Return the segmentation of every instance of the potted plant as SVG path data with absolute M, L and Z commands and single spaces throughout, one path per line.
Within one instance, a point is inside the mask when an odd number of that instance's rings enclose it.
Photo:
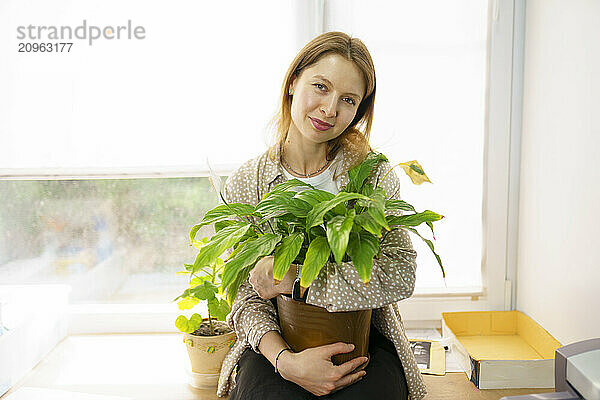
M 218 257 L 197 269 L 189 264 L 184 264 L 185 270 L 177 273 L 189 276 L 188 288 L 173 301 L 178 301 L 178 306 L 180 310 L 190 309 L 202 302 L 207 305 L 208 313 L 208 318 L 203 318 L 198 313 L 194 313 L 189 319 L 183 315 L 178 316 L 175 322 L 176 327 L 183 333 L 183 340 L 186 345 L 191 364 L 192 385 L 201 388 L 217 387 L 221 366 L 226 354 L 236 341 L 236 335 L 227 324 L 225 320 L 230 311 L 230 307 L 224 296 L 224 292 L 220 285 L 224 261 Z M 193 240 L 191 244 L 200 250 L 208 243 L 208 239 L 204 238 L 198 241 Z
M 339 263 L 351 260 L 364 284 L 369 283 L 374 257 L 380 257 L 380 241 L 393 230 L 401 229 L 415 234 L 425 241 L 435 256 L 445 277 L 442 263 L 431 241 L 422 236 L 415 228 L 425 222 L 433 232 L 433 223 L 444 217 L 432 211 L 416 212 L 413 206 L 402 200 L 388 199 L 384 189 L 368 183 L 368 178 L 381 162 L 388 161 L 382 153 L 370 152 L 363 162 L 349 171 L 349 184 L 336 195 L 317 189 L 297 179 L 293 179 L 278 185 L 255 206 L 238 203 L 228 203 L 219 191 L 223 203 L 207 212 L 203 218 L 190 232 L 190 240 L 194 241 L 196 233 L 204 225 L 215 224 L 216 233 L 199 251 L 191 270 L 214 261 L 227 249 L 234 248 L 225 265 L 221 283 L 230 304 L 235 299 L 239 286 L 243 283 L 258 260 L 265 256 L 274 255 L 273 276 L 276 281 L 282 280 L 292 264 L 302 265 L 300 284 L 301 297 L 328 261 Z M 352 353 L 342 354 L 332 360 L 336 365 L 367 352 L 371 310 L 346 313 L 328 313 L 325 309 L 279 296 L 277 301 L 283 337 L 295 351 L 338 341 L 353 342 L 356 348 Z M 413 161 L 399 164 L 416 185 L 429 180 L 418 163 Z M 308 318 L 318 312 L 316 319 L 322 325 L 311 328 L 318 334 L 311 334 L 309 321 L 294 322 L 285 319 L 302 315 Z M 399 216 L 388 213 L 399 210 L 412 213 Z M 302 185 L 309 188 L 299 193 L 291 189 Z M 302 333 L 290 334 L 301 327 L 310 329 Z M 361 331 L 346 332 L 348 325 Z M 334 318 L 328 322 L 322 323 L 324 317 Z M 298 307 L 290 312 L 289 307 Z M 285 329 L 291 325 L 295 329 Z

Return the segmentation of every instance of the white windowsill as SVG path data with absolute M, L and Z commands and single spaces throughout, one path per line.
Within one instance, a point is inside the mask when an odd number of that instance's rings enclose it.
M 199 304 L 191 310 L 180 311 L 175 303 L 169 304 L 88 304 L 72 305 L 68 307 L 69 328 L 68 335 L 85 334 L 126 333 L 169 333 L 178 332 L 174 324 L 175 319 L 182 314 L 189 316 L 193 313 L 198 313 L 206 317 L 207 313 L 205 305 Z M 480 288 L 463 288 L 450 291 L 446 288 L 419 290 L 411 298 L 401 301 L 399 305 L 405 327 L 415 328 L 441 328 L 441 313 L 455 311 L 481 311 L 490 310 L 490 304 L 486 296 L 485 291 Z

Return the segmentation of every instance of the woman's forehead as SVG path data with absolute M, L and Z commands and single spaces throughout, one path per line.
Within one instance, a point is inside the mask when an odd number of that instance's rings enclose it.
M 366 87 L 362 72 L 354 62 L 350 61 L 339 55 L 335 54 L 325 56 L 307 68 L 302 73 L 302 77 L 306 79 L 318 79 L 325 80 L 334 85 L 336 89 L 345 93 L 351 93 L 362 97 Z

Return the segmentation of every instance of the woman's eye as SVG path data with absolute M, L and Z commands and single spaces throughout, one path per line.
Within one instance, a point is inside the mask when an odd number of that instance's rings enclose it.
M 314 83 L 316 84 L 312 84 L 316 87 L 321 90 L 325 89 L 326 87 L 322 84 L 318 83 Z
M 345 99 L 344 97 L 344 102 L 345 100 L 348 104 L 355 105 L 356 105 L 356 102 L 351 98 L 346 97 Z

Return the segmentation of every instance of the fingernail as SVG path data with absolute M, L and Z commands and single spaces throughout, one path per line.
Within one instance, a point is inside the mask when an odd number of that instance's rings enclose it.
M 353 350 L 355 346 L 353 344 L 349 344 L 349 348 L 352 350 Z

